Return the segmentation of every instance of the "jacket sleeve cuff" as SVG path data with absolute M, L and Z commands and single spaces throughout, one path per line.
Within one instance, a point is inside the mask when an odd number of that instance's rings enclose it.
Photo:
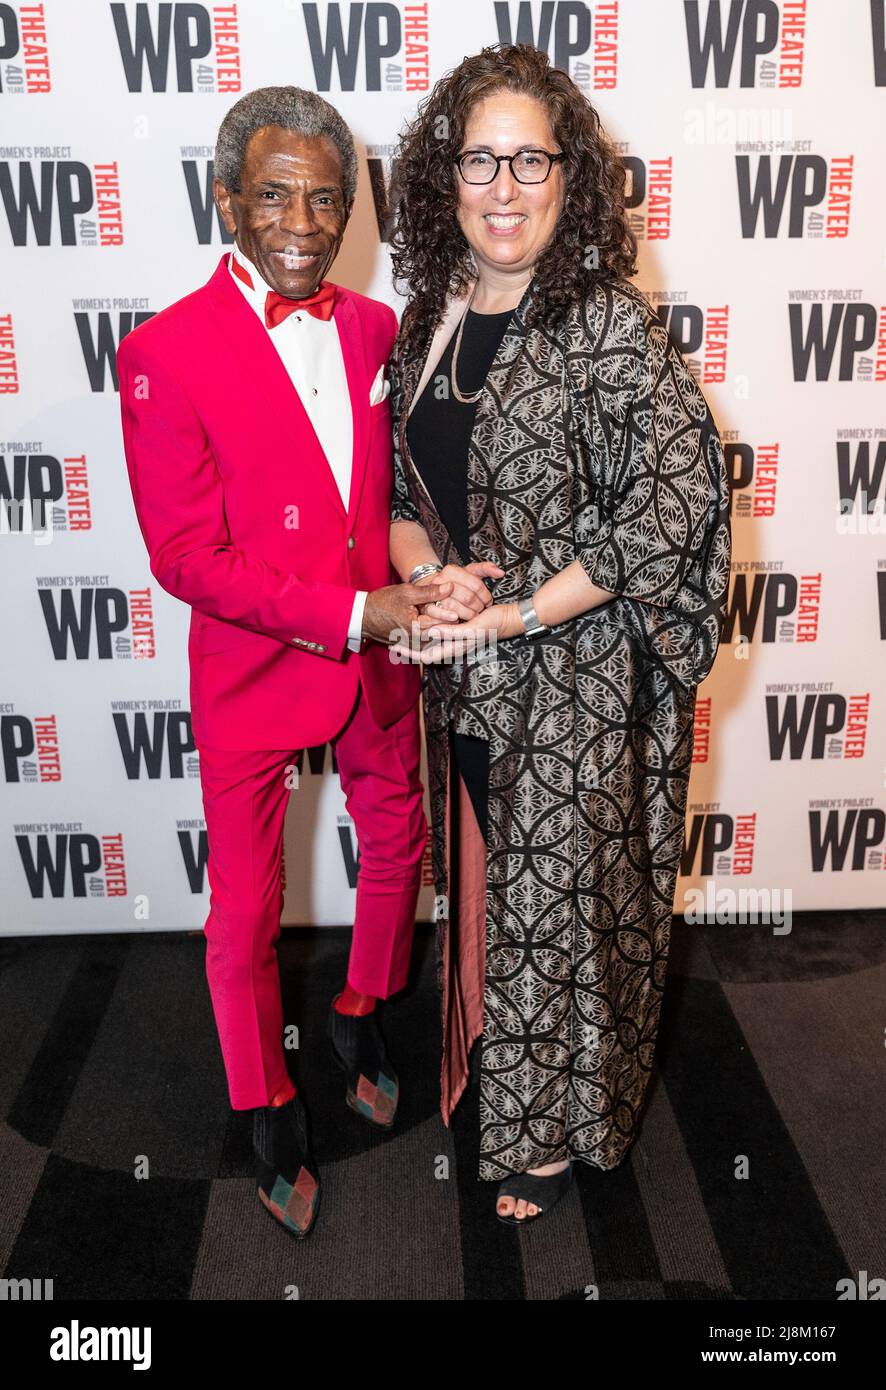
M 362 641 L 362 627 L 365 605 L 368 595 L 368 591 L 356 591 L 348 631 L 348 637 L 347 646 L 354 651 L 359 651 Z

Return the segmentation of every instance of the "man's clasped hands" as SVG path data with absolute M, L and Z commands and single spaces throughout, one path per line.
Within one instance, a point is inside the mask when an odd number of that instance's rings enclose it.
M 479 649 L 495 648 L 495 641 L 520 635 L 524 628 L 516 603 L 496 603 L 484 580 L 502 578 L 506 572 L 493 562 L 474 562 L 464 567 L 451 564 L 410 584 L 395 585 L 370 592 L 364 609 L 363 636 L 390 646 L 393 657 L 427 664 L 455 661 Z

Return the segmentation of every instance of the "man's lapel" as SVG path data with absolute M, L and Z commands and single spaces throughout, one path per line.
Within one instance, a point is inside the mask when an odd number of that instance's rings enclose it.
M 369 437 L 369 422 L 370 412 L 369 399 L 370 385 L 367 376 L 365 347 L 360 317 L 351 298 L 346 291 L 339 289 L 333 316 L 338 330 L 344 361 L 350 398 L 353 427 L 353 441 L 349 504 L 347 510 L 349 527 L 353 525 L 365 476 Z
M 264 399 L 280 426 L 282 444 L 296 454 L 301 463 L 307 460 L 341 512 L 346 511 L 333 473 L 308 415 L 279 355 L 260 320 L 231 278 L 225 253 L 208 284 L 212 292 L 211 302 L 244 381 Z M 355 443 L 350 496 L 353 503 L 358 475 L 358 437 L 362 438 L 365 455 L 366 415 L 360 425 L 360 407 L 368 404 L 368 385 L 365 390 L 366 401 L 361 403 L 358 382 L 362 363 L 352 366 L 348 359 L 356 350 L 352 343 L 346 348 L 341 330 L 354 420 Z M 359 474 L 360 482 L 366 462 L 364 457 Z M 353 318 L 358 318 L 352 306 L 348 305 Z

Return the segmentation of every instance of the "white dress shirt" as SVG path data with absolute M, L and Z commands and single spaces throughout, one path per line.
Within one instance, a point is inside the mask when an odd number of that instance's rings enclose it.
M 349 503 L 353 448 L 353 423 L 349 390 L 338 330 L 333 316 L 326 322 L 311 313 L 295 311 L 268 332 L 313 427 L 332 471 L 346 511 Z M 264 325 L 266 296 L 271 290 L 255 266 L 235 242 L 231 253 L 252 278 L 252 289 L 229 269 L 231 276 Z M 361 644 L 363 613 L 368 591 L 357 590 L 348 629 L 348 647 L 357 652 Z

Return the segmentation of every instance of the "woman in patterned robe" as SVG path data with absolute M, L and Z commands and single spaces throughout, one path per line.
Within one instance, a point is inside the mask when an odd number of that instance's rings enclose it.
M 395 460 L 391 559 L 404 580 L 422 558 L 444 566 L 433 582 L 503 571 L 481 613 L 460 609 L 451 633 L 495 632 L 495 649 L 449 647 L 464 656 L 425 665 L 424 698 L 444 1041 L 441 1108 L 446 1123 L 467 1082 L 470 1048 L 480 1038 L 480 1179 L 494 1180 L 576 1160 L 609 1170 L 622 1162 L 636 1133 L 652 1064 L 662 999 L 691 760 L 696 687 L 713 665 L 723 624 L 730 562 L 729 492 L 720 437 L 702 392 L 645 297 L 628 280 L 637 246 L 624 220 L 623 172 L 586 98 L 535 49 L 507 46 L 484 50 L 438 84 L 401 143 L 395 269 L 410 293 L 391 367 Z M 493 271 L 515 269 L 516 304 L 476 405 L 467 457 L 468 554 L 458 553 L 410 453 L 406 422 L 494 256 Z M 479 223 L 487 190 L 460 187 L 454 160 L 479 142 L 493 159 L 528 143 L 566 155 L 550 172 L 559 179 L 556 226 L 519 285 L 520 251 L 488 249 Z M 463 785 L 450 769 L 452 730 L 489 741 L 488 826 L 485 847 Z M 536 608 L 549 629 L 529 641 L 514 606 L 571 567 L 586 587 L 584 608 L 559 621 L 553 600 Z M 502 181 L 499 162 L 494 183 L 502 208 L 545 208 L 540 190 Z M 504 1216 L 531 1217 L 549 1205 L 537 1187 L 510 1185 Z M 548 144 L 519 124 L 535 113 Z M 451 845 L 452 811 L 457 810 L 458 843 Z M 447 910 L 457 885 L 457 921 Z M 441 149 L 441 116 L 451 140 Z

